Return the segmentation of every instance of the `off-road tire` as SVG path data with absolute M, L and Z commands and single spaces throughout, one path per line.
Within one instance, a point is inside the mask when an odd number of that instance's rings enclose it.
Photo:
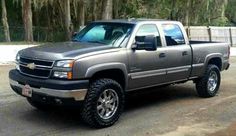
M 124 92 L 120 84 L 117 82 L 111 79 L 107 79 L 103 78 L 105 79 L 99 79 L 93 82 L 90 86 L 84 101 L 81 112 L 81 116 L 85 123 L 86 123 L 92 127 L 98 128 L 102 128 L 111 126 L 112 125 L 118 120 L 120 116 L 123 111 L 124 107 L 124 100 L 125 100 L 124 96 Z M 100 96 L 106 89 L 114 89 L 117 94 L 119 100 L 118 104 L 119 103 L 118 107 L 116 111 L 112 117 L 108 119 L 104 119 L 99 116 L 97 112 L 97 102 Z
M 199 96 L 205 98 L 214 97 L 217 93 L 219 89 L 221 80 L 221 77 L 219 68 L 215 65 L 209 64 L 211 65 L 208 65 L 203 77 L 199 78 L 196 82 L 196 89 Z M 208 86 L 207 88 L 208 84 L 208 80 L 210 76 L 211 71 L 215 71 L 217 75 L 217 79 L 218 78 L 216 89 L 215 87 L 214 91 L 209 91 Z

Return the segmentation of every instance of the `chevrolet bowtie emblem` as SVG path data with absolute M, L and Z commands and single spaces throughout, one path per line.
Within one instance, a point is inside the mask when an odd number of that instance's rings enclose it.
M 31 63 L 27 64 L 27 67 L 32 70 L 36 68 L 34 67 L 36 67 L 34 63 Z

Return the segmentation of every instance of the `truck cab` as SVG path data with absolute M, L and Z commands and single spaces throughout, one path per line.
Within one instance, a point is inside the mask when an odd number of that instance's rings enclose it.
M 130 86 L 130 88 L 136 88 L 146 86 L 151 86 L 156 84 L 160 84 L 188 79 L 191 71 L 192 55 L 192 50 L 188 40 L 187 36 L 181 23 L 173 21 L 172 22 L 158 21 L 160 22 L 153 21 L 148 22 L 150 23 L 144 22 L 139 24 L 134 31 L 135 35 L 133 35 L 130 45 L 131 45 L 131 49 L 135 49 L 134 44 L 135 46 L 138 39 L 142 40 L 142 37 L 154 37 L 156 44 L 152 50 L 146 49 L 139 49 L 139 42 L 143 42 L 138 40 L 138 46 L 135 51 L 133 50 L 130 51 L 130 69 L 132 74 L 130 75 L 132 80 L 131 81 L 134 86 Z M 149 73 L 140 72 L 142 71 L 146 71 Z

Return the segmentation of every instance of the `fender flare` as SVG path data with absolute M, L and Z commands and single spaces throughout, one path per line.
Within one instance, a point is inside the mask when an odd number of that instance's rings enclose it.
M 127 69 L 125 64 L 117 62 L 113 62 L 115 63 L 106 63 L 94 65 L 88 68 L 85 75 L 85 78 L 90 78 L 95 74 L 98 72 L 102 71 L 109 70 L 117 69 L 122 71 L 124 75 L 125 79 L 124 78 L 125 82 L 125 87 L 127 86 L 128 82 L 128 74 Z
M 205 70 L 210 60 L 214 58 L 218 58 L 221 59 L 221 67 L 222 69 L 223 61 L 223 55 L 220 53 L 212 53 L 214 54 L 210 54 L 206 56 L 204 63 L 205 67 L 204 68 Z M 220 68 L 220 70 L 221 70 L 221 69 Z

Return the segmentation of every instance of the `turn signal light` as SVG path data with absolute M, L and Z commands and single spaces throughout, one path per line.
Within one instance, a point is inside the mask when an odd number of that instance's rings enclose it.
M 72 79 L 72 72 L 67 72 L 67 79 Z

